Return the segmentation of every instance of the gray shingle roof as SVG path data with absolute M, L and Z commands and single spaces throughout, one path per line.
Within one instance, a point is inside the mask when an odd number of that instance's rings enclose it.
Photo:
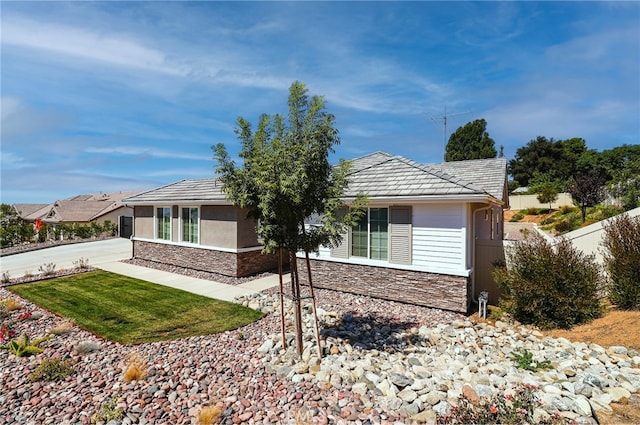
M 191 202 L 195 204 L 208 203 L 217 203 L 232 204 L 226 200 L 225 194 L 222 191 L 222 184 L 215 178 L 207 178 L 205 179 L 189 179 L 183 180 L 127 198 L 122 201 L 128 204 L 158 204 L 166 202 L 186 203 Z
M 424 196 L 450 196 L 489 195 L 499 200 L 503 200 L 503 192 L 506 175 L 506 159 L 495 159 L 472 161 L 460 161 L 456 163 L 434 164 L 420 164 L 400 156 L 396 156 L 383 152 L 375 152 L 352 161 L 352 171 L 349 178 L 350 182 L 346 197 L 352 197 L 360 193 L 366 193 L 370 198 L 383 197 Z
M 490 196 L 502 201 L 506 174 L 506 159 L 494 159 L 427 165 L 418 163 L 403 157 L 381 152 L 374 152 L 351 161 L 351 172 L 349 176 L 349 186 L 345 194 L 347 198 L 354 197 L 360 193 L 366 193 L 370 199 L 379 198 L 410 197 L 449 197 Z M 222 185 L 216 178 L 183 180 L 124 199 L 125 204 L 138 204 L 187 203 L 200 204 L 213 203 L 230 205 L 222 191 Z
M 454 175 L 482 188 L 497 199 L 504 201 L 505 193 L 506 171 L 507 162 L 506 158 L 496 158 L 492 159 L 484 159 L 448 162 L 433 164 L 429 164 L 429 167 L 439 170 L 447 174 Z

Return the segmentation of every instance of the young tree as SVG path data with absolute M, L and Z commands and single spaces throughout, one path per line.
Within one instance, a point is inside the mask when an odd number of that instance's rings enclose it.
M 462 127 L 459 127 L 451 136 L 446 146 L 445 161 L 454 161 L 476 159 L 495 158 L 497 154 L 494 141 L 486 130 L 487 122 L 483 119 L 479 119 L 468 123 Z
M 536 191 L 537 191 L 538 195 L 537 196 L 537 200 L 541 203 L 549 203 L 549 210 L 551 211 L 552 207 L 552 203 L 556 201 L 559 197 L 559 193 L 555 185 L 551 182 L 544 182 L 539 185 Z
M 545 175 L 537 174 L 530 182 L 530 190 L 537 194 L 537 198 L 540 203 L 549 203 L 549 210 L 551 210 L 551 204 L 558 199 L 559 192 L 561 191 L 563 184 L 558 180 L 553 179 L 550 175 L 546 174 Z
M 596 170 L 591 171 L 583 174 L 579 174 L 569 183 L 568 188 L 575 202 L 577 202 L 581 209 L 582 213 L 582 221 L 586 221 L 586 211 L 587 207 L 592 207 L 603 201 L 605 197 L 605 187 L 606 177 Z
M 342 161 L 335 167 L 329 163 L 329 154 L 335 151 L 333 147 L 339 143 L 338 131 L 334 127 L 334 116 L 326 112 L 324 99 L 318 96 L 308 97 L 304 84 L 295 81 L 291 86 L 288 100 L 289 110 L 288 119 L 278 114 L 272 117 L 264 114 L 260 117 L 256 130 L 252 130 L 251 124 L 243 118 L 238 118 L 236 133 L 241 143 L 240 157 L 244 162 L 242 167 L 237 167 L 221 143 L 214 147 L 218 173 L 227 197 L 239 207 L 248 209 L 249 216 L 258 220 L 257 232 L 263 241 L 265 253 L 280 253 L 280 270 L 282 270 L 282 249 L 289 253 L 291 276 L 291 288 L 294 305 L 297 352 L 302 354 L 302 335 L 300 297 L 300 277 L 298 273 L 296 252 L 305 252 L 308 264 L 308 254 L 323 245 L 337 246 L 341 241 L 341 234 L 356 222 L 362 214 L 363 196 L 358 198 L 351 209 L 344 213 L 346 208 L 341 198 L 347 186 L 349 163 Z M 305 226 L 305 221 L 311 217 L 320 217 L 321 226 Z M 312 292 L 311 271 L 308 266 L 308 282 Z

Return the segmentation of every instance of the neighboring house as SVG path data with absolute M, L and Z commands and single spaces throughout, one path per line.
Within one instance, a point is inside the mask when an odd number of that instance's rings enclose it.
M 141 192 L 120 192 L 80 195 L 56 201 L 50 204 L 14 204 L 13 206 L 23 220 L 33 222 L 38 219 L 46 223 L 54 225 L 61 223 L 70 224 L 88 224 L 92 222 L 103 223 L 107 221 L 118 224 L 120 217 L 133 217 L 133 210 L 122 203 L 123 198 L 134 195 Z
M 140 259 L 203 271 L 214 272 L 233 277 L 247 276 L 277 268 L 277 256 L 261 254 L 262 247 L 258 240 L 255 220 L 247 219 L 247 211 L 234 206 L 226 198 L 217 179 L 184 180 L 127 198 L 123 201 L 134 210 L 133 257 Z
M 490 276 L 491 262 L 504 258 L 502 246 L 503 228 L 502 210 L 508 207 L 506 162 L 505 158 L 454 162 L 425 165 L 381 151 L 353 160 L 345 201 L 350 202 L 359 193 L 367 193 L 369 201 L 366 218 L 344 237 L 342 245 L 333 249 L 323 248 L 311 258 L 315 286 L 462 312 L 466 312 L 472 300 L 482 290 L 489 290 L 493 300 L 498 294 Z M 273 268 L 277 265 L 275 257 L 262 255 L 255 229 L 256 221 L 246 218 L 246 212 L 227 202 L 219 181 L 212 179 L 185 180 L 125 199 L 126 205 L 134 207 L 134 257 L 164 263 L 234 276 L 244 276 Z M 305 272 L 305 263 L 300 261 L 301 273 Z

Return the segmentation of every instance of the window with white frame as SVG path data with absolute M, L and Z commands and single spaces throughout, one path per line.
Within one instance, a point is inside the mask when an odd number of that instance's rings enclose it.
M 156 239 L 171 240 L 171 207 L 157 207 L 156 210 Z
M 362 257 L 377 260 L 388 260 L 388 208 L 369 208 L 367 212 L 353 228 L 351 236 L 351 256 L 358 257 Z
M 183 207 L 181 210 L 181 217 L 182 241 L 185 242 L 197 244 L 199 241 L 199 207 Z

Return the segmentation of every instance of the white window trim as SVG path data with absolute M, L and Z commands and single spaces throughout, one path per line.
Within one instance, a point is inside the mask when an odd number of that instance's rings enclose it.
M 171 241 L 173 236 L 172 231 L 173 233 L 172 212 L 172 207 L 165 205 L 158 205 L 153 207 L 154 209 L 154 239 L 159 240 L 167 241 Z M 159 208 L 165 209 L 169 209 L 169 224 L 170 222 L 169 231 L 169 239 L 160 238 L 158 231 L 158 217 L 157 213 Z
M 200 245 L 201 237 L 200 230 L 201 232 L 201 210 L 200 206 L 192 205 L 182 205 L 184 206 L 179 206 L 178 210 L 179 222 L 179 241 L 182 243 L 192 245 Z M 193 243 L 184 239 L 183 213 L 184 208 L 192 209 L 193 208 L 197 209 L 198 213 L 197 230 L 197 242 Z

